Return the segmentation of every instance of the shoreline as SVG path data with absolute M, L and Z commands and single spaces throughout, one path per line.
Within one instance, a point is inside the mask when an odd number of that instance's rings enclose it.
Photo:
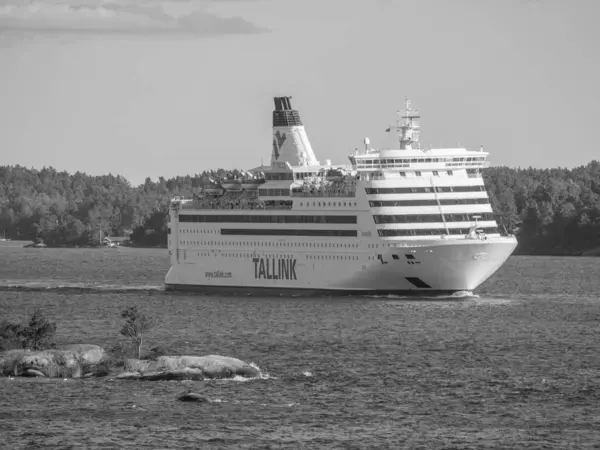
M 4 245 L 3 246 L 4 242 L 0 243 L 0 247 L 24 248 L 47 249 L 93 249 L 116 248 L 125 248 L 148 249 L 167 249 L 167 246 L 158 246 L 136 245 L 121 245 L 114 247 L 110 247 L 102 245 L 46 245 L 37 247 L 32 243 L 28 243 L 23 245 L 21 240 L 21 242 L 15 245 Z M 6 241 L 7 243 L 12 241 Z

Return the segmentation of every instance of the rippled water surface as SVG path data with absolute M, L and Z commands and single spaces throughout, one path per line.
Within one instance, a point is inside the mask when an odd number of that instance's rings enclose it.
M 38 305 L 58 324 L 57 343 L 93 343 L 108 347 L 119 338 L 120 311 L 127 305 L 140 304 L 159 321 L 147 338 L 147 346 L 160 345 L 173 354 L 223 354 L 258 364 L 269 378 L 245 381 L 146 382 L 117 381 L 112 378 L 89 380 L 40 380 L 0 378 L 0 435 L 3 448 L 192 448 L 351 449 L 396 448 L 425 449 L 534 448 L 573 449 L 596 448 L 600 439 L 600 295 L 600 258 L 544 258 L 514 257 L 477 292 L 478 298 L 428 301 L 393 298 L 354 298 L 220 297 L 164 293 L 161 286 L 169 263 L 164 250 L 130 249 L 29 249 L 0 245 L 0 319 L 23 320 Z M 191 389 L 205 395 L 211 403 L 179 403 L 176 396 Z

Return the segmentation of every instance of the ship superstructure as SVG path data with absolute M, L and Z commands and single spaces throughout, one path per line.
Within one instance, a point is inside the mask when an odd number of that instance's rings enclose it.
M 419 116 L 407 102 L 397 124 L 385 130 L 399 133 L 399 149 L 371 149 L 367 138 L 364 148 L 349 155 L 350 166 L 323 165 L 317 160 L 298 112 L 291 107 L 291 97 L 276 97 L 275 102 L 271 164 L 224 179 L 215 181 L 192 199 L 175 198 L 171 203 L 168 241 L 171 263 L 165 282 L 168 289 L 211 291 L 227 290 L 248 293 L 259 290 L 304 293 L 434 295 L 473 290 L 495 272 L 511 254 L 517 243 L 514 236 L 501 236 L 480 171 L 486 164 L 487 152 L 458 148 L 421 150 Z

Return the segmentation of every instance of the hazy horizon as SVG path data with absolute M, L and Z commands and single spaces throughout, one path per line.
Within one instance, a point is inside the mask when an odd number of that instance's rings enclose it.
M 478 148 L 483 145 L 494 165 L 573 168 L 597 159 L 593 132 L 596 118 L 600 116 L 600 57 L 596 48 L 600 33 L 595 24 L 600 2 L 583 0 L 569 3 L 559 0 L 306 0 L 301 3 L 285 0 L 54 0 L 50 1 L 0 0 L 0 165 L 51 166 L 61 171 L 122 175 L 135 186 L 145 179 L 193 174 L 212 169 L 252 168 L 270 160 L 272 96 L 291 95 L 293 106 L 299 110 L 318 159 L 346 165 L 349 150 L 362 145 L 363 137 L 369 136 L 374 147 L 394 146 L 394 136 L 384 132 L 407 96 L 422 115 L 422 140 L 425 146 Z

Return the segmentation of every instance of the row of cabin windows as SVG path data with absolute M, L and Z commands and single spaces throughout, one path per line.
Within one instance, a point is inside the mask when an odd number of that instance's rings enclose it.
M 439 192 L 470 192 L 485 191 L 485 187 L 481 185 L 479 186 L 446 186 L 424 187 L 408 187 L 386 188 L 366 188 L 366 194 L 372 194 L 397 193 L 416 193 Z M 290 196 L 290 190 L 288 189 L 259 189 L 259 196 Z M 318 202 L 318 206 L 327 206 L 331 206 L 331 201 L 329 205 L 324 202 Z M 315 206 L 315 202 L 313 202 L 313 206 Z M 309 205 L 310 201 L 306 203 Z
M 195 256 L 210 257 L 243 258 L 251 258 L 256 257 L 256 254 L 250 253 L 231 253 L 217 254 L 209 252 L 197 252 Z M 356 255 L 306 255 L 306 259 L 311 260 L 359 260 L 359 257 Z M 266 258 L 297 258 L 298 255 L 282 255 L 279 254 L 275 255 L 260 255 Z M 193 254 L 189 254 L 185 256 L 193 256 Z
M 443 205 L 447 206 L 454 205 L 466 205 L 485 204 L 489 204 L 490 200 L 487 198 L 474 198 L 470 199 L 445 199 L 409 200 L 383 201 L 369 201 L 369 205 L 372 207 L 391 207 L 414 206 L 432 206 Z
M 264 196 L 287 197 L 291 195 L 291 192 L 289 188 L 284 189 L 278 188 L 279 189 L 272 188 L 274 189 L 259 189 L 259 196 Z M 321 207 L 330 206 L 336 206 L 336 201 L 322 202 L 317 202 L 313 201 L 311 206 L 317 206 Z M 352 206 L 352 202 L 337 202 L 337 206 Z M 306 206 L 310 206 L 312 202 L 306 202 Z M 349 197 L 354 197 L 354 195 L 343 195 Z M 333 192 L 331 196 L 336 196 Z M 299 206 L 303 206 L 302 201 Z M 313 196 L 312 194 L 305 196 Z M 296 192 L 301 193 L 301 190 Z M 356 204 L 354 201 L 354 207 Z
M 477 167 L 473 169 L 466 169 L 467 175 L 471 178 L 476 177 L 480 175 L 480 171 Z M 418 170 L 413 171 L 414 176 L 419 177 L 423 176 L 423 172 Z M 430 173 L 434 176 L 439 177 L 441 173 L 437 170 L 434 170 Z M 398 174 L 402 177 L 406 177 L 408 172 L 403 171 L 399 171 Z M 454 174 L 453 170 L 446 170 L 446 174 L 449 176 L 453 176 Z M 373 172 L 373 175 L 378 176 L 383 176 L 383 172 Z
M 281 172 L 279 173 L 266 173 L 265 175 L 265 179 L 268 180 L 278 181 L 283 180 L 293 180 L 294 178 L 293 173 L 291 172 Z
M 481 185 L 476 185 L 474 186 L 449 186 L 415 187 L 405 187 L 383 188 L 365 188 L 367 195 L 384 194 L 414 193 L 429 193 L 436 192 L 440 193 L 449 192 L 485 192 L 485 186 Z
M 205 234 L 219 234 L 219 230 L 213 229 L 194 229 L 180 228 L 180 233 L 184 233 Z M 169 229 L 169 235 L 171 232 L 169 227 Z
M 299 172 L 295 173 L 296 180 L 301 180 L 317 175 L 317 173 L 315 172 Z
M 180 244 L 185 245 L 217 246 L 245 246 L 253 248 L 270 247 L 318 248 L 359 248 L 359 245 L 355 243 L 344 243 L 312 242 L 269 242 L 271 241 L 263 242 L 251 241 L 237 242 L 231 241 L 227 242 L 221 241 L 198 241 L 180 240 Z
M 493 213 L 476 213 L 472 214 L 464 213 L 453 213 L 451 214 L 427 214 L 393 215 L 374 215 L 373 217 L 376 224 L 410 223 L 450 222 L 474 221 L 474 216 L 479 216 L 478 220 L 485 221 L 495 220 Z
M 453 162 L 481 162 L 485 161 L 486 157 L 440 157 L 438 158 L 430 158 L 392 159 L 356 159 L 356 163 L 361 164 L 373 164 L 377 165 L 382 164 L 400 164 L 423 163 Z
M 415 176 L 419 177 L 422 176 L 422 172 L 420 171 L 414 171 Z M 439 176 L 439 171 L 435 170 L 431 172 L 433 176 Z M 453 176 L 453 171 L 451 170 L 447 170 L 446 172 L 448 176 Z M 400 172 L 400 176 L 406 176 L 406 173 L 404 172 Z
M 303 179 L 318 175 L 318 172 L 294 172 L 296 173 L 288 172 L 283 172 L 281 173 L 265 173 L 265 179 L 268 180 L 278 181 L 293 180 L 303 180 Z
M 279 173 L 265 173 L 265 179 L 271 181 L 285 181 L 302 180 L 308 177 L 315 175 L 315 173 L 305 172 L 300 173 L 284 172 Z M 467 169 L 467 173 L 474 174 L 479 173 L 479 169 L 475 168 L 476 169 Z M 422 176 L 422 171 L 414 171 L 415 176 Z M 436 170 L 432 171 L 433 176 L 439 176 L 439 171 Z M 447 175 L 452 176 L 454 172 L 451 170 L 446 170 Z M 406 176 L 406 172 L 402 171 L 403 172 L 399 172 L 400 176 Z M 280 195 L 288 195 L 286 194 L 268 194 L 273 196 Z M 263 189 L 263 191 L 272 190 L 270 189 Z M 369 160 L 363 163 L 369 164 Z M 274 191 L 279 191 L 276 189 L 271 189 Z M 360 160 L 358 164 L 361 164 Z M 263 195 L 268 195 L 266 194 L 260 194 Z
M 357 216 L 326 215 L 240 215 L 236 214 L 226 215 L 211 215 L 183 214 L 179 216 L 179 222 L 192 222 L 229 223 L 292 223 L 315 224 L 324 224 L 328 223 L 341 224 L 357 224 Z
M 337 202 L 337 206 L 335 201 L 331 202 L 317 202 L 313 201 L 312 206 L 325 207 L 334 207 L 338 206 L 339 207 L 343 206 L 346 207 L 357 206 L 357 202 L 340 202 L 342 201 Z M 306 206 L 311 206 L 311 204 L 311 202 L 306 202 Z M 300 207 L 304 206 L 304 202 L 300 202 Z
M 289 196 L 290 194 L 290 188 L 282 189 L 268 188 L 270 189 L 259 189 L 259 195 L 262 196 Z
M 403 171 L 399 171 L 401 172 L 398 172 L 399 176 L 403 177 L 407 177 L 407 172 Z M 420 177 L 422 176 L 422 171 L 415 171 L 413 172 L 415 176 Z M 433 176 L 440 176 L 439 171 L 435 170 L 431 172 Z M 447 175 L 452 176 L 454 175 L 452 170 L 448 170 L 446 171 Z M 374 175 L 377 176 L 383 176 L 383 172 L 375 172 Z
M 358 260 L 359 258 L 358 256 L 354 255 L 307 255 L 307 259 L 312 260 Z
M 242 228 L 227 229 L 223 228 L 220 233 L 223 235 L 251 236 L 301 236 L 324 237 L 357 237 L 357 230 L 335 230 L 313 229 L 240 229 Z
M 379 236 L 384 237 L 407 236 L 445 235 L 448 234 L 455 235 L 464 235 L 469 234 L 470 228 L 449 228 L 447 232 L 445 228 L 438 228 L 436 229 L 382 229 L 378 230 Z M 477 228 L 488 234 L 494 234 L 498 233 L 498 227 L 485 227 L 483 228 Z
M 268 247 L 293 247 L 330 248 L 359 248 L 359 244 L 353 243 L 340 243 L 318 242 L 310 242 L 306 243 L 300 242 L 275 242 L 269 241 L 265 242 L 249 241 L 238 242 L 234 241 L 222 242 L 224 241 L 190 241 L 183 239 L 179 243 L 189 245 L 207 245 L 230 246 L 245 246 L 254 248 L 263 246 Z M 367 248 L 379 248 L 379 244 L 367 244 Z

